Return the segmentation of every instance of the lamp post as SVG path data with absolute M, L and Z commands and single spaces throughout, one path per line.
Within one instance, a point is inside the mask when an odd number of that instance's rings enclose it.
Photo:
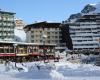
M 48 36 L 43 33 L 42 36 L 43 45 L 43 49 L 44 61 L 45 62 L 46 55 L 45 52 L 45 40 L 47 37 Z
M 15 58 L 15 68 L 16 66 L 16 48 L 18 44 L 13 44 L 14 48 Z

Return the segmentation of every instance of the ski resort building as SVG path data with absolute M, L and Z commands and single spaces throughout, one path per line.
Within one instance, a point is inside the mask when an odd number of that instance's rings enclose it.
M 70 35 L 72 40 L 73 45 L 73 49 L 75 50 L 90 49 L 98 49 L 100 46 L 100 14 L 95 14 L 97 13 L 93 14 L 86 14 L 82 16 L 82 17 L 77 19 L 76 21 L 72 23 L 68 23 L 70 28 L 69 31 L 70 31 Z
M 56 44 L 57 45 L 56 49 L 64 50 L 69 46 L 66 46 L 65 36 L 63 35 L 64 31 L 63 33 L 64 29 L 63 26 L 59 26 L 61 25 L 61 23 L 57 23 L 45 22 L 39 22 L 35 23 L 28 25 L 24 27 L 26 34 L 26 41 L 32 43 L 43 43 L 52 44 Z M 45 41 L 44 39 L 45 37 Z
M 14 29 L 15 25 L 14 20 L 14 14 L 16 13 L 2 11 L 0 9 L 0 40 L 3 41 L 14 41 Z
M 45 44 L 45 45 L 41 43 L 32 43 L 18 42 L 12 42 L 4 41 L 0 41 L 0 59 L 7 60 L 7 59 L 15 61 L 13 60 L 17 60 L 16 61 L 22 60 L 23 56 L 27 61 L 39 60 L 41 57 L 41 60 L 44 60 L 44 58 L 53 58 L 55 54 L 55 48 L 56 44 Z

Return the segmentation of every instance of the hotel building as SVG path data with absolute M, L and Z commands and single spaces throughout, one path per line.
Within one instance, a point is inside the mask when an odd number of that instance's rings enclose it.
M 3 41 L 13 41 L 14 39 L 14 29 L 15 25 L 14 20 L 14 15 L 15 13 L 10 12 L 0 11 L 0 40 Z
M 76 50 L 91 49 L 98 49 L 100 47 L 99 43 L 100 45 L 100 14 L 86 14 L 84 15 L 80 18 L 75 21 L 76 22 L 68 23 L 70 28 L 69 27 L 70 34 L 72 41 L 73 45 L 73 49 Z
M 62 28 L 62 26 L 60 26 L 60 23 L 54 23 L 42 22 L 38 22 L 40 23 L 35 23 L 25 26 L 24 29 L 26 33 L 26 41 L 32 43 L 42 43 L 44 39 L 43 40 L 43 35 L 46 36 L 45 40 L 45 44 L 55 44 L 58 46 L 55 48 L 60 49 L 66 49 L 66 42 L 63 40 L 64 36 L 62 39 L 63 34 L 62 36 L 63 33 Z

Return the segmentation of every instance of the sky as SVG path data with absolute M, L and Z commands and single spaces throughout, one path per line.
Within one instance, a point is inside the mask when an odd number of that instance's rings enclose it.
M 70 15 L 76 13 L 80 12 L 84 7 L 86 5 L 90 3 L 96 3 L 100 2 L 100 0 L 0 0 L 0 9 L 4 11 L 8 11 L 16 13 L 15 15 L 15 19 L 16 18 L 22 19 L 25 23 L 30 24 L 36 21 L 46 21 L 57 22 L 61 22 L 67 20 Z

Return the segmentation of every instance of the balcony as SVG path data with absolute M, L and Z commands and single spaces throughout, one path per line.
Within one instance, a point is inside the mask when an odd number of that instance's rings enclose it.
M 80 49 L 78 48 L 85 49 L 85 48 L 89 49 L 94 48 L 92 49 L 97 48 L 99 47 L 97 46 L 73 46 L 73 48 L 75 48 Z

